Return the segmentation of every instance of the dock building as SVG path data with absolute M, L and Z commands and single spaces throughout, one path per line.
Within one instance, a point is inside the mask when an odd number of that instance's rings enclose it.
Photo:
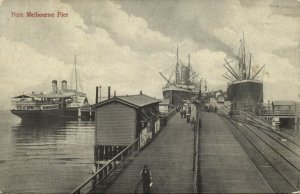
M 274 126 L 274 127 L 277 126 L 281 128 L 290 129 L 296 129 L 296 128 L 298 124 L 298 119 L 300 111 L 300 104 L 295 102 L 296 101 L 274 101 L 270 104 L 269 102 L 269 105 L 264 107 L 260 113 L 260 116 L 266 120 Z
M 94 150 L 95 164 L 99 166 L 96 169 L 101 165 L 105 164 L 129 145 L 133 143 L 139 136 L 140 140 L 140 147 L 143 147 L 151 139 L 154 134 L 158 132 L 160 128 L 159 113 L 159 101 L 156 99 L 143 94 L 142 92 L 138 95 L 115 96 L 99 103 L 96 104 L 92 107 L 95 109 L 95 145 Z

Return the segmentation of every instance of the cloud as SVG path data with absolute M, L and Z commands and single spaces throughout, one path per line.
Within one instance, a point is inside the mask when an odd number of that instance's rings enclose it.
M 165 81 L 157 72 L 161 71 L 169 76 L 176 59 L 176 45 L 179 44 L 179 57 L 186 64 L 187 54 L 191 53 L 191 61 L 193 69 L 202 77 L 206 77 L 210 88 L 226 88 L 226 81 L 221 77 L 225 70 L 222 66 L 224 58 L 238 54 L 239 40 L 244 29 L 248 53 L 250 49 L 255 59 L 266 64 L 266 70 L 270 77 L 264 77 L 266 85 L 285 81 L 291 84 L 300 78 L 296 73 L 299 69 L 296 59 L 292 61 L 284 53 L 299 50 L 299 18 L 273 14 L 268 6 L 270 2 L 260 1 L 255 5 L 245 7 L 237 1 L 197 1 L 179 1 L 173 2 L 163 1 L 158 4 L 151 2 L 136 3 L 138 12 L 128 8 L 133 2 L 119 1 L 88 1 L 83 5 L 81 1 L 3 1 L 0 7 L 0 41 L 1 45 L 0 56 L 1 74 L 0 82 L 6 84 L 1 88 L 5 94 L 0 96 L 1 102 L 6 102 L 1 105 L 6 106 L 9 97 L 23 91 L 40 90 L 50 90 L 50 83 L 52 79 L 67 79 L 71 85 L 70 76 L 73 69 L 74 59 L 74 53 L 77 57 L 77 65 L 83 89 L 88 95 L 92 103 L 94 99 L 94 89 L 96 85 L 110 86 L 120 94 L 135 94 L 141 89 L 147 94 L 161 98 L 161 87 Z M 69 18 L 17 18 L 10 15 L 11 11 L 25 12 L 29 10 L 43 12 L 55 12 L 59 10 L 69 13 Z M 154 3 L 155 11 L 147 7 Z M 152 15 L 142 15 L 148 12 Z
M 139 37 L 139 44 L 156 44 L 154 40 L 168 41 L 170 39 L 161 34 L 148 29 L 146 24 L 143 19 L 132 16 L 128 16 L 123 27 L 118 29 L 123 31 L 128 26 L 127 35 L 120 38 L 131 42 L 119 45 L 111 36 L 111 30 L 106 30 L 104 25 L 95 27 L 91 30 L 84 20 L 67 4 L 57 1 L 41 2 L 34 4 L 32 0 L 22 5 L 18 3 L 14 7 L 6 1 L 0 8 L 0 12 L 1 20 L 0 25 L 1 49 L 0 53 L 1 57 L 1 83 L 8 83 L 1 89 L 6 95 L 1 97 L 3 103 L 2 107 L 7 108 L 6 104 L 11 96 L 15 95 L 19 92 L 29 92 L 39 90 L 50 91 L 50 83 L 52 79 L 67 79 L 71 85 L 70 80 L 70 76 L 73 69 L 74 59 L 74 53 L 77 57 L 77 64 L 80 80 L 85 91 L 93 103 L 94 89 L 96 85 L 108 86 L 109 85 L 116 89 L 118 94 L 131 94 L 138 93 L 139 89 L 144 89 L 149 95 L 161 97 L 161 79 L 158 73 L 159 68 L 163 69 L 164 65 L 162 61 L 166 62 L 164 53 L 156 56 L 144 51 L 138 52 L 131 46 L 138 43 L 133 39 L 134 35 Z M 42 12 L 50 12 L 58 10 L 64 11 L 69 13 L 70 17 L 65 19 L 51 18 L 12 18 L 8 13 L 12 10 L 18 9 L 20 13 L 29 10 L 39 10 Z M 145 28 L 142 34 L 136 30 L 130 31 L 132 25 L 142 26 Z M 120 19 L 117 13 L 118 11 L 124 14 L 122 10 L 116 9 L 114 14 L 118 17 L 110 19 L 116 22 Z M 108 3 L 113 8 L 118 6 Z M 35 5 L 31 8 L 30 4 Z M 15 79 L 10 81 L 13 76 Z
M 9 102 L 11 97 L 15 95 L 22 94 L 23 92 L 30 93 L 32 91 L 41 92 L 46 89 L 51 87 L 50 86 L 51 81 L 59 77 L 63 77 L 68 76 L 70 71 L 69 66 L 65 65 L 63 62 L 59 61 L 54 58 L 45 56 L 35 52 L 32 48 L 28 47 L 26 44 L 12 41 L 7 39 L 3 37 L 0 37 L 0 43 L 1 47 L 0 54 L 0 62 L 1 66 L 0 77 L 0 90 L 2 91 L 1 96 L 0 107 L 6 109 L 10 107 Z M 25 89 L 29 86 L 36 86 L 40 85 L 46 80 L 48 80 L 47 84 L 49 87 L 46 87 L 42 90 L 37 91 L 37 88 Z
M 142 52 L 152 53 L 153 52 L 159 52 L 163 50 L 167 50 L 171 48 L 171 39 L 165 36 L 158 31 L 154 31 L 149 28 L 147 22 L 143 18 L 135 16 L 124 11 L 119 4 L 109 1 L 87 1 L 87 5 L 83 7 L 78 1 L 74 1 L 77 3 L 72 3 L 72 7 L 82 16 L 91 29 L 98 27 L 106 29 L 110 35 L 118 44 L 123 45 L 129 45 L 131 49 L 136 50 Z

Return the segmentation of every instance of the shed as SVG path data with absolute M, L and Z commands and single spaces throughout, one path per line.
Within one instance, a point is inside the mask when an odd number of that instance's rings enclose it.
M 151 128 L 155 125 L 155 121 L 159 112 L 159 101 L 153 98 L 146 95 L 141 94 L 137 95 L 117 96 L 94 105 L 92 106 L 95 110 L 95 142 L 96 146 L 99 145 L 122 146 L 127 146 L 131 144 L 139 135 L 142 129 L 147 125 Z
M 273 101 L 272 104 L 273 111 L 280 111 L 283 112 L 281 111 L 285 112 L 288 111 L 295 112 L 295 102 L 293 101 Z

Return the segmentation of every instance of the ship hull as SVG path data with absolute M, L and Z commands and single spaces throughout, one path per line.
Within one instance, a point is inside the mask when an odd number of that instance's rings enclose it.
M 72 120 L 80 118 L 86 120 L 92 119 L 93 120 L 94 113 L 89 110 L 81 110 L 81 114 L 78 114 L 78 108 L 73 108 L 71 109 L 64 109 L 44 110 L 11 110 L 11 113 L 21 118 L 23 123 L 24 122 L 44 122 L 48 121 L 65 120 Z
M 170 100 L 170 104 L 174 105 L 175 107 L 180 105 L 184 104 L 184 100 L 188 100 L 195 95 L 196 95 L 196 93 L 192 91 L 184 90 L 179 90 L 173 89 L 171 90 L 163 90 L 163 95 L 164 99 L 168 99 Z
M 63 117 L 64 113 L 64 111 L 60 109 L 56 109 L 52 110 L 11 110 L 12 114 L 13 114 L 21 118 L 22 120 L 22 122 L 44 122 L 49 121 L 56 120 Z
M 250 111 L 254 111 L 256 107 L 262 103 L 263 101 L 263 84 L 261 81 L 253 80 L 244 80 L 240 81 L 236 81 L 229 85 L 227 89 L 227 91 L 228 99 L 232 102 L 234 109 L 238 108 L 242 108 Z

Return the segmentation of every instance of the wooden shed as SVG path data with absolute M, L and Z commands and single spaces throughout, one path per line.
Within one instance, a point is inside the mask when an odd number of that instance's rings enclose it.
M 95 113 L 95 160 L 109 159 L 119 152 L 124 148 L 129 145 L 133 143 L 135 139 L 139 137 L 142 131 L 146 127 L 148 127 L 152 135 L 152 131 L 155 132 L 155 123 L 159 113 L 159 101 L 154 98 L 150 97 L 146 95 L 141 94 L 139 95 L 135 95 L 117 96 L 94 105 Z M 107 152 L 109 154 L 107 157 Z
M 274 113 L 279 114 L 292 114 L 292 115 L 296 113 L 296 105 L 294 101 L 273 101 L 272 104 L 272 109 Z

